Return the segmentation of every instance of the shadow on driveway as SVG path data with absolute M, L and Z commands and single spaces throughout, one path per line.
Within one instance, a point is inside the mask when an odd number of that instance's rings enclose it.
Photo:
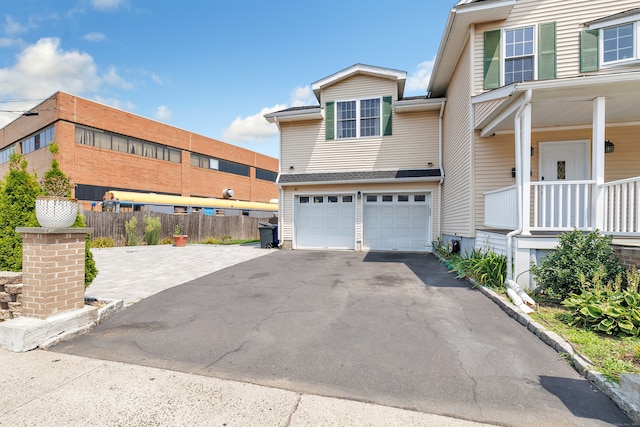
M 612 402 L 588 383 L 552 350 L 465 282 L 457 280 L 432 256 L 414 254 L 305 251 L 279 251 L 211 274 L 151 296 L 106 320 L 89 334 L 53 348 L 55 351 L 175 370 L 271 386 L 305 393 L 338 397 L 505 425 L 605 425 L 630 423 Z M 571 392 L 559 397 L 558 390 L 542 383 L 544 378 L 555 378 L 558 384 L 571 385 Z

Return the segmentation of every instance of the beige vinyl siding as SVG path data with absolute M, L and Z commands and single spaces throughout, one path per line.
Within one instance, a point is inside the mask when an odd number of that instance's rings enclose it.
M 444 131 L 443 162 L 445 174 L 443 189 L 442 233 L 466 236 L 472 236 L 472 220 L 473 216 L 472 207 L 472 166 L 472 160 L 470 102 L 470 60 L 468 43 L 461 55 L 460 60 L 453 74 L 447 93 L 447 101 L 444 117 Z
M 432 196 L 431 202 L 432 206 L 431 217 L 432 240 L 438 239 L 437 230 L 438 206 L 439 196 L 437 182 L 430 183 L 404 183 L 400 184 L 392 183 L 387 184 L 383 183 L 369 184 L 345 184 L 325 185 L 293 186 L 284 188 L 283 214 L 280 219 L 282 230 L 279 230 L 281 240 L 293 240 L 293 207 L 295 194 L 351 194 L 355 194 L 359 191 L 362 193 L 398 193 L 405 192 L 409 193 L 422 192 L 430 192 Z M 356 242 L 362 242 L 362 199 L 358 200 L 356 199 L 357 203 L 356 224 Z
M 484 120 L 499 106 L 508 98 L 499 98 L 501 99 L 487 101 L 485 102 L 474 104 L 474 127 L 476 127 Z
M 474 201 L 476 214 L 474 228 L 479 229 L 484 228 L 484 193 L 501 188 L 510 186 L 515 184 L 515 178 L 512 178 L 511 170 L 515 165 L 515 144 L 513 135 L 496 135 L 495 137 L 483 138 L 482 139 L 476 131 L 476 138 L 474 154 L 475 158 L 474 165 L 474 176 L 473 180 L 475 185 Z
M 281 142 L 282 150 L 281 161 L 282 173 L 298 173 L 387 170 L 419 168 L 427 168 L 430 162 L 434 167 L 438 167 L 439 136 L 438 119 L 439 111 L 392 114 L 392 135 L 369 138 L 326 140 L 324 120 L 281 123 Z M 357 76 L 342 81 L 326 89 L 328 94 L 323 94 L 323 99 L 327 101 L 357 99 L 392 95 L 396 100 L 396 84 L 385 79 Z
M 474 194 L 476 217 L 475 225 L 476 229 L 482 229 L 484 221 L 484 193 L 515 184 L 515 178 L 511 178 L 511 168 L 515 167 L 515 149 L 513 135 L 499 135 L 489 138 L 480 138 L 476 133 L 475 151 L 474 149 L 475 161 L 474 176 L 475 190 Z M 612 141 L 615 145 L 615 153 L 605 154 L 605 182 L 640 176 L 640 146 L 637 142 L 637 136 L 640 132 L 640 126 L 610 126 L 606 128 L 606 138 Z M 591 128 L 557 130 L 540 132 L 536 131 L 532 132 L 532 145 L 535 154 L 531 158 L 531 181 L 539 181 L 539 153 L 538 148 L 540 142 L 551 142 L 575 140 L 589 140 L 591 145 L 592 131 Z
M 480 24 L 475 26 L 474 71 L 475 88 L 480 92 L 482 91 L 483 69 L 483 35 L 485 31 L 501 28 L 514 28 L 554 21 L 556 22 L 557 43 L 557 78 L 563 78 L 575 76 L 580 74 L 579 67 L 580 62 L 579 55 L 579 33 L 586 28 L 582 25 L 592 20 L 604 17 L 630 9 L 638 7 L 638 0 L 619 0 L 615 1 L 605 0 L 522 0 L 517 2 L 507 20 L 488 24 Z

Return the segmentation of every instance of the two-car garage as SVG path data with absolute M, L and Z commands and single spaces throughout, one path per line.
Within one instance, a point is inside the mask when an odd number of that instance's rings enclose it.
M 340 194 L 313 194 L 295 195 L 294 208 L 294 240 L 296 249 L 349 249 L 424 252 L 430 249 L 432 226 L 432 192 L 373 192 L 369 193 L 355 192 Z

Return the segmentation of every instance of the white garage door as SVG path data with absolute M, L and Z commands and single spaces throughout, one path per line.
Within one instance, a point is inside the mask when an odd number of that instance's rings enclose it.
M 424 251 L 430 247 L 431 201 L 430 193 L 406 193 L 404 194 L 367 194 L 363 196 L 363 248 L 371 250 Z
M 354 195 L 312 195 L 296 196 L 295 207 L 295 216 L 294 231 L 296 243 L 296 248 L 305 249 L 355 249 L 355 219 L 356 205 Z

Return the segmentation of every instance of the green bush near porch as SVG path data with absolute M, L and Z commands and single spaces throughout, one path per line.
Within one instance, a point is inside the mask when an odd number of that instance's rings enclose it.
M 539 287 L 538 292 L 540 297 L 558 303 L 567 298 L 571 293 L 580 294 L 586 285 L 588 290 L 590 285 L 581 283 L 581 277 L 593 278 L 599 270 L 603 269 L 602 281 L 605 283 L 614 282 L 618 275 L 622 275 L 624 270 L 615 256 L 611 245 L 612 237 L 600 235 L 597 230 L 592 232 L 584 232 L 577 229 L 560 235 L 558 247 L 541 260 L 540 265 L 531 265 L 531 271 Z

